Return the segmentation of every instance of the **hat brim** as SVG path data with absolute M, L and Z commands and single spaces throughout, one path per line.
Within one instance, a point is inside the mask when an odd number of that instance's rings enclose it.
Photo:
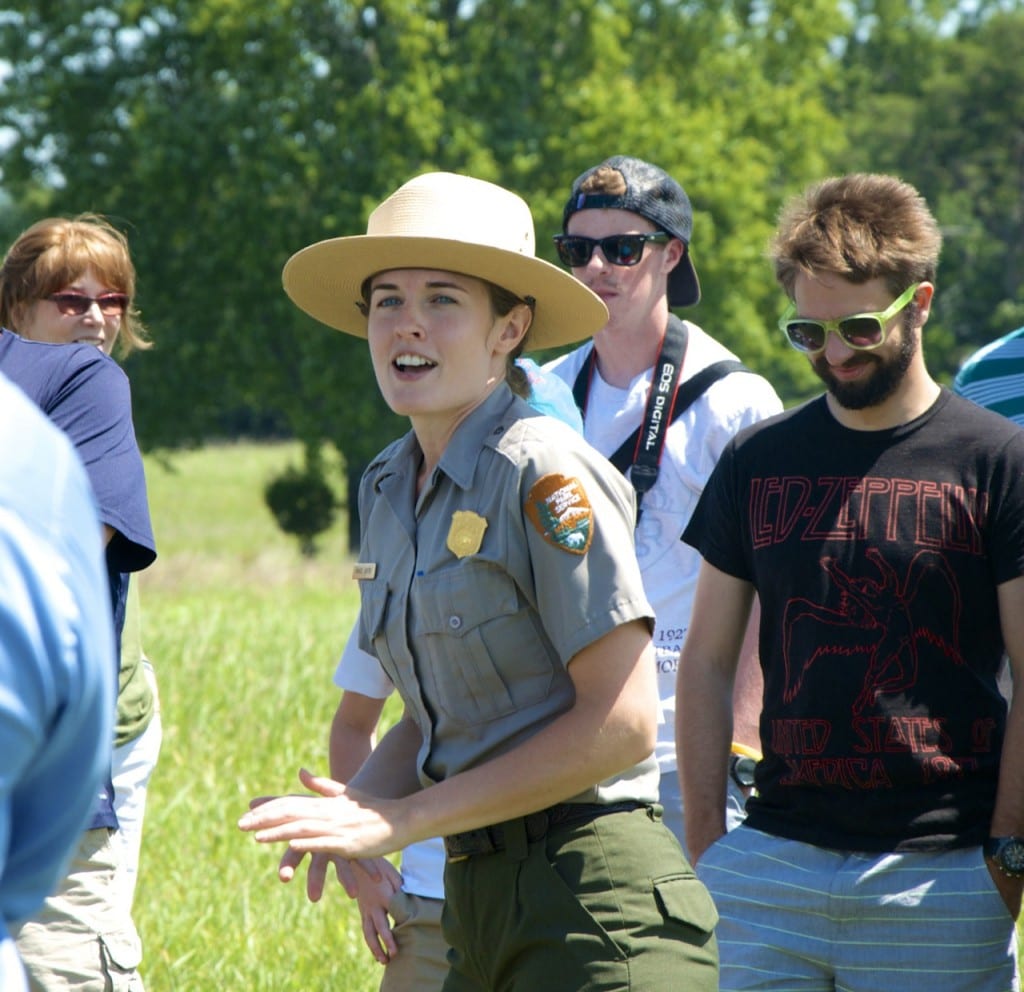
M 319 321 L 342 332 L 365 338 L 367 334 L 367 319 L 360 309 L 362 284 L 377 272 L 405 268 L 425 268 L 451 271 L 486 280 L 523 298 L 532 297 L 536 302 L 527 348 L 544 349 L 577 342 L 592 336 L 608 322 L 608 311 L 602 300 L 570 274 L 538 257 L 461 241 L 423 237 L 362 235 L 325 240 L 304 248 L 291 257 L 283 268 L 282 279 L 287 296 L 301 309 Z
M 699 302 L 701 294 L 698 278 L 688 249 L 683 257 L 669 275 L 667 286 L 668 303 L 670 307 L 686 307 L 695 305 Z

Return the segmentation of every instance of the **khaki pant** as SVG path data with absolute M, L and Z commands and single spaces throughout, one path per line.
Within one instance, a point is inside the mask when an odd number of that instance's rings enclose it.
M 440 992 L 448 971 L 447 948 L 441 929 L 441 920 L 443 901 L 410 894 L 400 890 L 390 901 L 388 911 L 392 919 L 392 930 L 399 951 L 387 965 L 379 992 Z
M 712 900 L 683 855 L 678 842 L 653 811 L 641 809 L 604 815 L 584 824 L 556 826 L 547 836 L 528 845 L 522 819 L 504 825 L 507 850 L 447 863 L 445 871 L 446 900 L 442 921 L 451 967 L 443 992 L 625 992 L 718 992 L 718 952 L 713 930 L 718 918 Z
M 137 968 L 141 960 L 141 943 L 123 896 L 111 833 L 106 828 L 84 831 L 68 872 L 56 894 L 47 899 L 42 909 L 31 919 L 13 931 L 28 976 L 31 992 L 145 992 Z

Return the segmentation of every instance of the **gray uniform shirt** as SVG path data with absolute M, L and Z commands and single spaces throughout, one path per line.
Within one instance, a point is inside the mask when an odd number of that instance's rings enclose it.
M 363 536 L 357 573 L 361 578 L 360 647 L 377 656 L 423 733 L 418 772 L 425 786 L 507 752 L 570 709 L 576 696 L 566 666 L 579 651 L 622 623 L 654 617 L 644 593 L 633 545 L 634 494 L 620 474 L 570 428 L 551 418 L 540 416 L 502 384 L 457 429 L 418 499 L 415 480 L 422 456 L 413 432 L 388 447 L 367 467 L 359 494 Z M 576 802 L 656 801 L 658 772 L 653 755 L 625 773 L 571 798 Z

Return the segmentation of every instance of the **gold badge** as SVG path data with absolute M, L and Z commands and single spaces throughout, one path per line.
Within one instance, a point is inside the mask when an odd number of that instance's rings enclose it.
M 568 478 L 558 474 L 548 474 L 539 479 L 530 490 L 525 508 L 530 520 L 548 543 L 563 550 L 579 555 L 585 555 L 590 546 L 593 534 L 593 511 L 581 482 L 574 477 Z
M 454 511 L 446 542 L 446 546 L 459 559 L 475 554 L 479 551 L 488 523 L 486 519 L 472 511 Z
M 356 562 L 353 568 L 352 578 L 357 581 L 370 580 L 375 578 L 377 567 L 376 563 L 362 563 Z

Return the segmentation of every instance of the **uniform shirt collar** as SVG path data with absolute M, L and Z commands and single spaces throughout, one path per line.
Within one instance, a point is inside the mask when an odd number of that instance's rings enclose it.
M 485 446 L 493 447 L 495 442 L 507 429 L 509 422 L 509 412 L 516 402 L 516 398 L 506 383 L 501 383 L 479 406 L 474 409 L 456 429 L 441 458 L 438 466 L 459 488 L 470 489 L 480 451 Z M 395 442 L 371 463 L 369 470 L 373 472 L 374 489 L 379 492 L 390 477 L 405 475 L 411 467 L 420 464 L 421 452 L 414 431 L 409 431 L 406 435 Z
M 438 467 L 457 485 L 463 489 L 471 488 L 481 449 L 487 446 L 493 447 L 495 440 L 503 434 L 508 426 L 508 412 L 517 399 L 504 381 L 457 427 L 440 460 Z

